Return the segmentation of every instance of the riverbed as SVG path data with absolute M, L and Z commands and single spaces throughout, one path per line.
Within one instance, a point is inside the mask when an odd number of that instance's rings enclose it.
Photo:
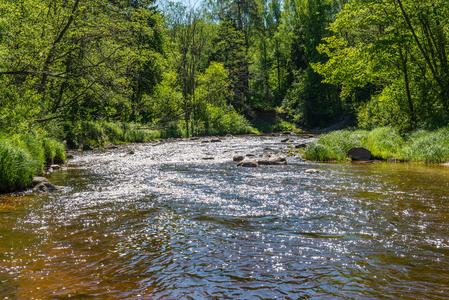
M 54 193 L 37 195 L 28 192 L 17 196 L 0 196 L 0 298 L 9 299 L 449 299 L 449 167 L 418 164 L 388 163 L 359 164 L 345 163 L 319 163 L 302 161 L 299 156 L 288 156 L 288 165 L 251 168 L 238 167 L 232 160 L 233 155 L 252 153 L 256 155 L 288 150 L 289 145 L 281 142 L 281 136 L 227 137 L 216 143 L 188 140 L 159 144 L 138 144 L 78 153 L 59 171 L 53 172 L 48 179 L 64 188 Z M 310 142 L 310 137 L 293 136 L 293 145 Z M 311 168 L 317 169 L 320 173 L 306 173 Z

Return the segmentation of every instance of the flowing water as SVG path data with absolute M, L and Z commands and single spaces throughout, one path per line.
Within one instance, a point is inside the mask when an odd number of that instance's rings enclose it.
M 159 145 L 141 144 L 77 154 L 62 171 L 54 172 L 50 178 L 55 184 L 65 186 L 61 191 L 47 195 L 22 194 L 17 197 L 0 196 L 0 298 L 5 299 L 381 299 L 449 299 L 449 167 L 382 163 L 363 165 L 302 162 L 298 157 L 289 157 L 287 166 L 237 167 L 232 161 L 233 154 L 260 154 L 283 147 L 280 136 L 227 138 L 220 143 L 201 143 L 197 141 L 181 141 Z M 311 168 L 319 169 L 321 173 L 311 174 L 304 172 Z M 306 141 L 297 135 L 294 140 L 299 143 Z M 214 160 L 202 160 L 206 156 L 214 156 Z

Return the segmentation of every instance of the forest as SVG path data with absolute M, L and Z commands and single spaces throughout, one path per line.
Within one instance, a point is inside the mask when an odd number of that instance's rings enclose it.
M 180 2 L 156 2 L 152 0 L 2 0 L 0 4 L 0 163 L 0 190 L 12 190 L 25 184 L 11 174 L 9 165 L 28 157 L 30 174 L 40 173 L 45 163 L 65 159 L 63 147 L 78 148 L 85 144 L 102 145 L 109 143 L 136 142 L 165 137 L 253 133 L 287 130 L 319 130 L 338 123 L 365 129 L 388 127 L 400 134 L 446 127 L 449 120 L 449 3 L 445 0 L 207 0 L 193 8 Z

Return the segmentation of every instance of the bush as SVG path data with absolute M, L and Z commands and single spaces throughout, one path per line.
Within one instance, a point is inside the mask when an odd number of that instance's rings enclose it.
M 449 160 L 449 127 L 444 128 L 431 132 L 420 130 L 413 133 L 408 137 L 407 145 L 403 148 L 403 155 L 406 160 L 410 161 L 432 163 L 441 163 Z
M 16 190 L 23 189 L 31 185 L 36 166 L 32 162 L 31 154 L 24 148 L 14 146 L 4 140 L 0 142 L 0 192 L 11 192 Z
M 371 151 L 373 156 L 378 158 L 385 159 L 402 159 L 401 151 L 404 142 L 402 137 L 399 135 L 398 131 L 390 127 L 381 127 L 370 131 L 366 133 L 367 137 L 362 145 Z
M 348 160 L 347 153 L 352 147 L 361 146 L 363 141 L 364 135 L 362 131 L 355 131 L 343 130 L 333 132 L 319 136 L 316 142 L 312 143 L 306 150 L 304 154 L 305 159 L 320 161 L 333 161 L 331 160 L 341 161 Z
M 306 159 L 321 161 L 335 160 L 340 161 L 348 160 L 347 152 L 353 147 L 364 147 L 371 151 L 372 155 L 377 158 L 382 159 L 402 158 L 403 139 L 395 129 L 388 127 L 381 127 L 371 131 L 361 130 L 343 130 L 333 132 L 319 136 L 316 142 L 310 145 L 320 144 L 320 147 L 308 147 L 304 155 Z
M 360 130 L 345 130 L 333 132 L 318 137 L 317 141 L 311 144 L 306 150 L 304 154 L 305 159 L 320 161 L 327 161 L 332 160 L 343 161 L 348 159 L 347 154 L 348 150 L 353 147 L 360 146 L 364 147 L 371 151 L 373 157 L 386 160 L 397 159 L 408 161 L 431 163 L 440 163 L 449 161 L 449 127 L 442 128 L 432 132 L 421 130 L 416 131 L 402 138 L 398 131 L 390 127 L 381 127 L 370 131 Z

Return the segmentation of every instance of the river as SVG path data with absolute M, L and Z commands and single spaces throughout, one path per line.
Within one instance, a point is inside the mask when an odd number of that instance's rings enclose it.
M 0 196 L 0 298 L 8 299 L 449 299 L 449 167 L 417 164 L 399 164 L 383 163 L 365 164 L 304 162 L 298 157 L 287 157 L 288 164 L 284 166 L 237 167 L 232 160 L 233 154 L 262 153 L 287 147 L 280 136 L 230 137 L 219 143 L 203 143 L 191 140 L 160 144 L 141 144 L 122 146 L 117 149 L 77 153 L 62 170 L 52 173 L 50 181 L 65 188 L 52 194 L 40 195 L 25 193 L 13 197 L 6 195 Z M 303 136 L 294 136 L 295 144 L 311 141 Z M 320 173 L 310 174 L 305 172 L 309 168 L 319 169 Z M 214 156 L 209 160 L 202 160 L 206 156 Z

